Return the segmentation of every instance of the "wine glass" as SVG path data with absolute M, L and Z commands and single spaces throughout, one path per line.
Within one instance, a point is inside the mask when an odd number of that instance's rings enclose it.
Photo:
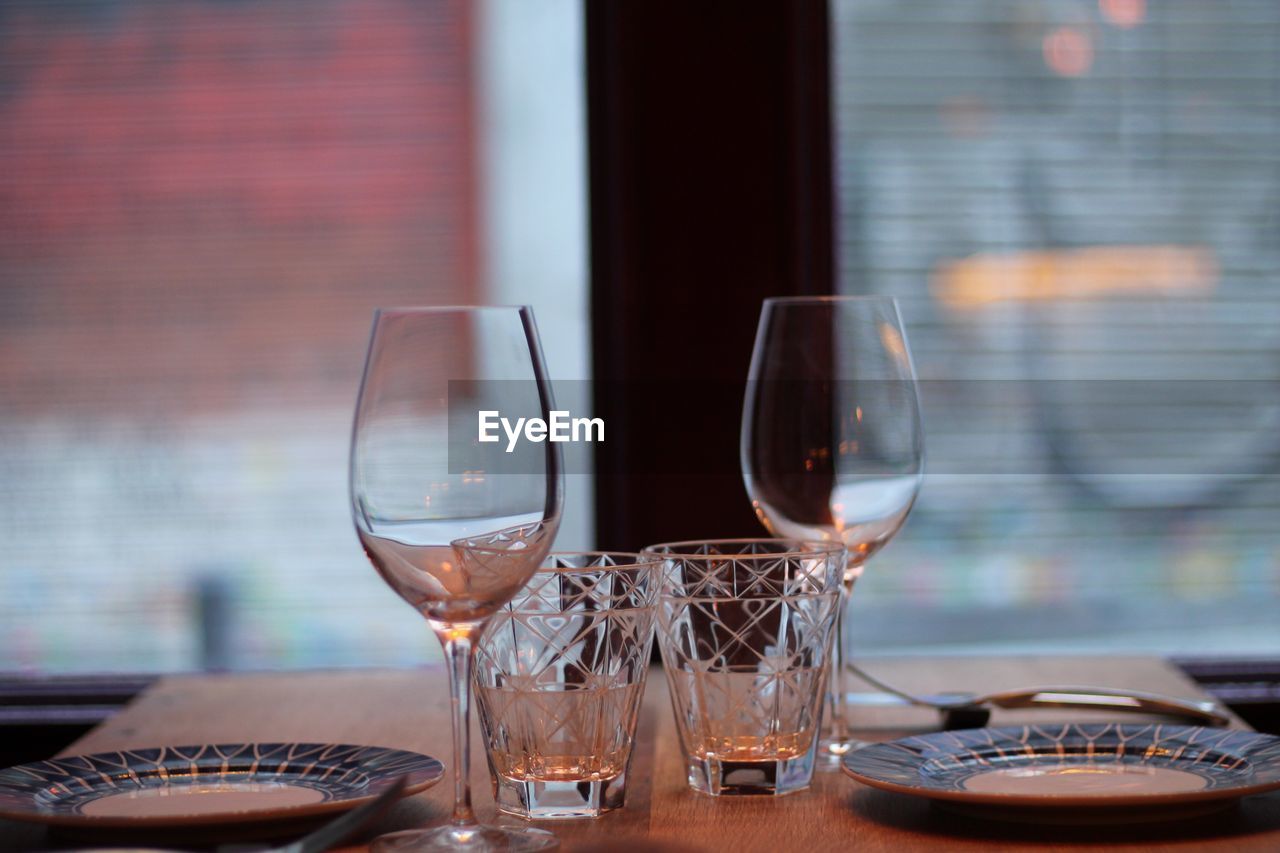
M 469 785 L 469 707 L 474 645 L 489 618 L 524 586 L 549 552 L 561 518 L 563 477 L 559 443 L 524 441 L 518 453 L 505 454 L 507 442 L 481 443 L 477 428 L 477 411 L 492 410 L 509 420 L 536 417 L 547 421 L 554 406 L 531 308 L 525 307 L 382 308 L 376 314 L 355 414 L 350 461 L 350 494 L 355 527 L 366 554 L 384 580 L 427 619 L 443 646 L 449 670 L 453 729 L 455 803 L 451 822 L 438 828 L 391 834 L 377 840 L 375 850 L 537 850 L 557 846 L 555 836 L 541 829 L 480 826 L 472 810 Z
M 846 565 L 832 656 L 831 705 L 820 754 L 836 761 L 853 746 L 845 715 L 845 666 L 842 652 L 843 618 L 850 592 L 866 561 L 892 539 L 905 521 L 918 493 L 923 471 L 923 440 L 914 370 L 895 300 L 882 297 L 798 297 L 765 299 L 757 332 L 744 403 L 740 452 L 745 485 L 758 518 L 772 535 L 789 538 L 835 540 L 846 546 Z

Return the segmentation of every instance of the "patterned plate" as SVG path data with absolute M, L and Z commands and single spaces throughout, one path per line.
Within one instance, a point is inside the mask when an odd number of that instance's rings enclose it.
M 914 736 L 853 751 L 844 757 L 843 770 L 858 781 L 883 789 L 959 803 L 1055 809 L 1071 809 L 1169 805 L 1231 799 L 1280 788 L 1280 737 L 1229 729 L 1153 724 L 1095 724 L 970 729 Z
M 349 809 L 378 795 L 401 775 L 409 774 L 406 795 L 423 791 L 443 777 L 443 765 L 435 758 L 411 752 L 366 746 L 296 743 L 250 743 L 161 747 L 53 759 L 0 770 L 0 817 L 68 826 L 145 828 L 205 824 L 248 823 L 294 819 Z

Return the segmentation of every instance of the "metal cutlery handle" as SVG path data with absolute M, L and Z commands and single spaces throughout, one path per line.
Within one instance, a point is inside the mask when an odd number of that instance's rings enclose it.
M 1008 709 L 1044 707 L 1094 708 L 1125 712 L 1161 714 L 1197 721 L 1216 726 L 1229 726 L 1232 720 L 1213 702 L 1190 700 L 1141 692 L 1090 686 L 1049 686 L 1022 688 L 983 695 L 961 692 L 930 695 L 922 695 L 903 690 L 885 682 L 851 663 L 847 667 L 865 681 L 904 703 L 931 708 L 968 720 L 968 725 L 985 725 L 985 714 L 980 714 L 980 709 L 991 706 Z M 868 698 L 866 694 L 852 694 L 852 702 Z M 949 720 L 949 724 L 959 720 Z
M 1232 721 L 1211 702 L 1184 700 L 1160 695 L 1101 687 L 1070 686 L 1066 687 L 1037 687 L 997 693 L 977 698 L 974 702 L 990 704 L 1002 708 L 1061 707 L 1106 709 L 1125 712 L 1162 714 L 1197 720 L 1218 726 L 1227 726 Z

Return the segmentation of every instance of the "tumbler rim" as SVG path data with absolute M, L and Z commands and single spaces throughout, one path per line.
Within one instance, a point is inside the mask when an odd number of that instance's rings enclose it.
M 789 538 L 742 537 L 733 538 L 677 541 L 653 544 L 642 549 L 640 554 L 653 554 L 665 559 L 674 557 L 696 559 L 775 559 L 783 557 L 812 556 L 824 556 L 842 554 L 847 550 L 842 542 L 830 540 L 813 540 Z M 783 550 L 755 553 L 709 553 L 685 550 L 701 546 L 745 545 L 748 544 L 776 544 L 786 546 Z
M 533 574 L 560 573 L 564 574 L 581 573 L 592 573 L 653 568 L 662 563 L 662 558 L 656 555 L 647 557 L 642 552 L 635 552 L 604 550 L 565 550 L 549 552 Z M 575 566 L 557 566 L 548 564 L 558 557 L 607 557 L 616 561 L 611 565 Z M 626 558 L 618 561 L 614 558 Z

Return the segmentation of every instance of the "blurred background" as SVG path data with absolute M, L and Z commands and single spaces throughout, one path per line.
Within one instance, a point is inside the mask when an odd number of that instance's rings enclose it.
M 905 530 L 865 576 L 854 602 L 853 630 L 861 647 L 928 647 L 945 637 L 948 649 L 1146 649 L 1194 654 L 1280 651 L 1280 283 L 1280 6 L 1261 0 L 934 1 L 840 0 L 832 4 L 840 289 L 899 296 L 922 383 L 930 477 Z
M 0 671 L 57 673 L 413 663 L 439 655 L 420 618 L 379 581 L 360 551 L 347 514 L 346 461 L 350 416 L 373 307 L 383 304 L 533 303 L 554 380 L 591 379 L 586 11 L 576 0 L 14 0 L 0 4 L 0 607 Z M 899 296 L 922 381 L 929 459 L 923 497 L 904 531 L 861 579 L 849 624 L 859 651 L 1090 650 L 1271 654 L 1280 653 L 1280 288 L 1280 8 L 1267 0 L 831 0 L 826 15 L 837 290 Z M 593 478 L 573 474 L 562 550 L 595 544 Z M 699 283 L 732 300 L 733 281 Z M 700 172 L 671 175 L 696 188 Z
M 38 0 L 0 4 L 0 458 L 0 670 L 91 671 L 404 663 L 440 654 L 420 617 L 377 580 L 354 537 L 345 492 L 350 419 L 374 306 L 409 304 L 532 303 L 555 379 L 589 378 L 581 9 L 571 0 L 244 0 Z M 562 548 L 591 544 L 590 480 L 570 476 Z

